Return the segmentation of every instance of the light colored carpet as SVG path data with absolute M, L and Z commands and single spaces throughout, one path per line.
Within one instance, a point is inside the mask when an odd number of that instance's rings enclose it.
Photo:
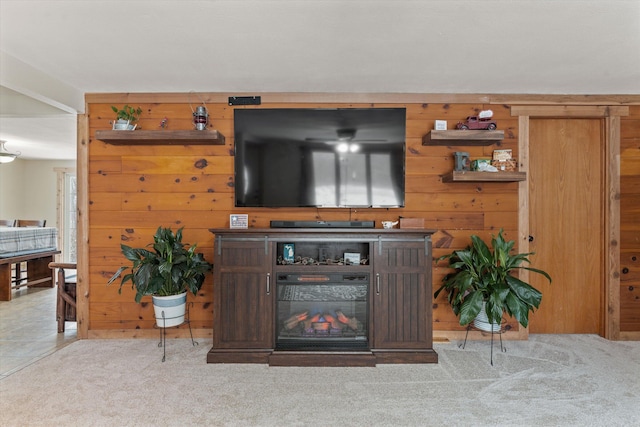
M 496 341 L 493 368 L 489 363 L 490 341 L 470 341 L 464 351 L 455 343 L 435 345 L 441 361 L 437 364 L 413 365 L 380 365 L 375 368 L 310 368 L 239 364 L 206 364 L 206 356 L 211 344 L 205 340 L 193 348 L 189 339 L 167 341 L 167 362 L 161 363 L 162 351 L 154 340 L 84 340 L 76 342 L 0 381 L 0 425 L 6 426 L 345 426 L 640 426 L 640 342 L 613 342 L 591 335 L 532 335 L 528 341 L 506 341 L 507 352 L 502 354 Z

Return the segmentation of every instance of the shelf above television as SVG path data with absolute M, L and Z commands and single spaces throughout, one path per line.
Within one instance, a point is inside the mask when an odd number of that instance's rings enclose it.
M 423 136 L 423 145 L 458 145 L 479 146 L 490 145 L 505 138 L 503 130 L 434 130 Z
M 505 171 L 495 172 L 473 171 L 453 171 L 442 176 L 442 182 L 514 182 L 526 180 L 526 172 L 517 172 Z
M 213 145 L 223 145 L 225 142 L 225 136 L 215 130 L 137 130 L 133 131 L 113 130 L 96 130 L 96 137 L 97 139 L 113 145 L 204 145 L 208 144 Z

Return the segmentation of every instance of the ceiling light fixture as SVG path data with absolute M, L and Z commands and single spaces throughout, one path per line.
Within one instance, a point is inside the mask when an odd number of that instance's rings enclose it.
M 360 145 L 355 143 L 351 143 L 341 142 L 336 147 L 337 152 L 345 153 L 349 152 L 354 153 L 360 150 Z
M 17 154 L 11 153 L 7 151 L 4 145 L 5 145 L 6 141 L 2 140 L 0 140 L 0 163 L 8 163 L 13 161 L 16 157 L 20 155 L 19 151 Z

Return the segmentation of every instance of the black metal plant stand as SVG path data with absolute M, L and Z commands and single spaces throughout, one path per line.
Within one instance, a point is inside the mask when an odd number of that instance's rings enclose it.
M 163 353 L 162 362 L 165 362 L 166 358 L 166 329 L 169 329 L 164 325 L 166 325 L 166 321 L 172 318 L 165 318 L 164 309 L 161 313 L 162 317 L 156 320 L 162 320 L 163 327 L 159 327 L 160 331 L 160 341 L 157 346 L 163 348 Z M 192 345 L 195 346 L 199 344 L 194 340 L 191 327 L 189 314 L 190 312 L 190 307 L 195 303 L 191 302 L 187 304 L 185 313 L 184 322 L 177 325 L 170 327 L 178 327 L 184 324 L 187 324 L 189 329 Z
M 491 351 L 490 362 L 493 367 L 493 356 L 494 334 L 498 334 L 500 338 L 500 344 L 501 352 L 505 353 L 507 351 L 503 344 L 502 335 L 504 331 L 501 324 L 499 331 L 493 331 L 493 328 L 491 328 Z M 458 347 L 464 349 L 466 345 L 469 332 L 470 329 L 474 329 L 483 332 L 490 332 L 478 328 L 473 326 L 473 322 L 467 325 L 464 343 Z

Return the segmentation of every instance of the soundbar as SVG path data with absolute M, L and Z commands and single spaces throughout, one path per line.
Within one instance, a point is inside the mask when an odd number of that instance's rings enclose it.
M 375 221 L 286 221 L 272 220 L 270 223 L 271 228 L 375 228 Z

